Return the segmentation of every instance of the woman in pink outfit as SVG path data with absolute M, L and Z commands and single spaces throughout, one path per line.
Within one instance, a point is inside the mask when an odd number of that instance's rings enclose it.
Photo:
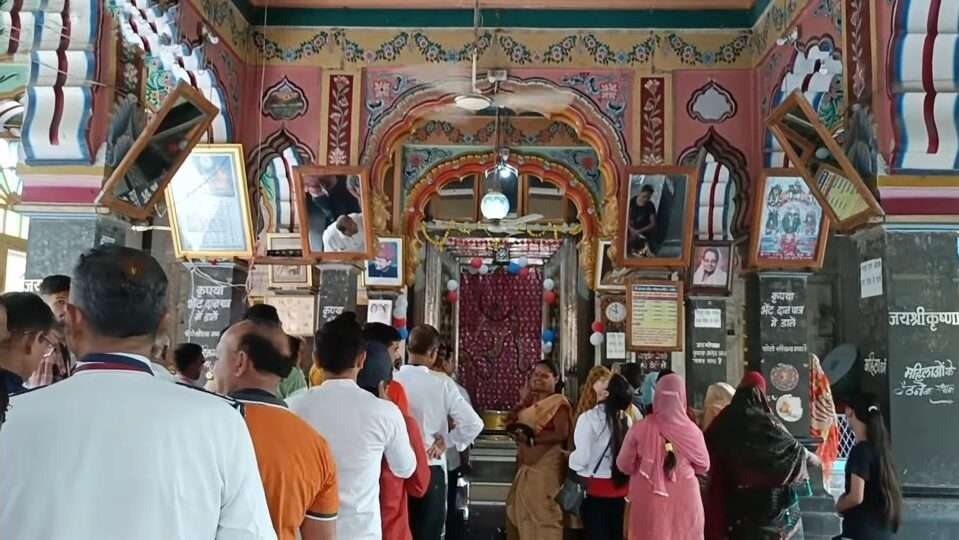
M 704 514 L 699 483 L 695 475 L 703 475 L 709 470 L 709 456 L 702 433 L 686 414 L 687 405 L 684 380 L 678 375 L 670 374 L 660 379 L 657 383 L 652 413 L 630 429 L 616 462 L 621 471 L 631 476 L 629 492 L 630 507 L 629 540 L 702 540 L 704 536 Z

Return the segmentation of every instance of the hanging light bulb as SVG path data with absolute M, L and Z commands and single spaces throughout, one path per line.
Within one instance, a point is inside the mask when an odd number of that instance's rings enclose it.
M 484 218 L 491 220 L 499 220 L 504 218 L 508 215 L 510 207 L 509 201 L 503 193 L 497 190 L 491 190 L 483 196 L 481 203 L 481 212 Z

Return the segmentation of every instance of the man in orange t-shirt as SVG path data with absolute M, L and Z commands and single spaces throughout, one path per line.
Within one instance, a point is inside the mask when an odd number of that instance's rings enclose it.
M 218 346 L 214 375 L 218 390 L 229 395 L 244 404 L 245 418 L 252 438 L 272 520 L 279 540 L 296 540 L 298 530 L 303 540 L 329 540 L 335 538 L 339 502 L 334 458 L 325 440 L 308 424 L 287 409 L 285 403 L 276 397 L 277 386 L 292 370 L 288 339 L 279 328 L 244 320 L 233 326 L 222 336 Z

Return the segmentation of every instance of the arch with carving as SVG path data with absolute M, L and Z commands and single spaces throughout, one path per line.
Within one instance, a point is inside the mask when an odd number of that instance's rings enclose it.
M 735 239 L 749 232 L 749 215 L 751 200 L 750 196 L 751 182 L 749 177 L 746 158 L 744 154 L 719 134 L 714 127 L 710 127 L 705 134 L 686 149 L 681 152 L 678 162 L 684 165 L 691 165 L 697 157 L 701 149 L 705 149 L 716 161 L 727 169 L 734 189 L 731 199 L 735 207 L 735 213 L 730 222 L 730 233 Z
M 600 214 L 601 235 L 611 237 L 615 234 L 618 215 L 617 194 L 625 168 L 631 161 L 622 135 L 592 101 L 569 88 L 563 87 L 545 79 L 511 79 L 500 84 L 500 92 L 520 92 L 525 88 L 550 89 L 563 94 L 571 101 L 569 106 L 561 112 L 544 114 L 547 119 L 563 122 L 573 127 L 579 137 L 596 151 L 603 176 L 603 198 Z M 369 166 L 373 192 L 373 226 L 376 231 L 386 231 L 390 200 L 384 188 L 386 172 L 393 163 L 394 151 L 416 129 L 430 120 L 429 115 L 452 105 L 456 94 L 437 87 L 424 88 L 416 87 L 394 103 L 390 112 L 380 117 L 364 142 L 360 162 Z
M 446 185 L 470 174 L 482 175 L 497 162 L 493 152 L 461 155 L 436 165 L 420 178 L 407 195 L 404 215 L 402 219 L 402 233 L 406 240 L 404 257 L 405 281 L 410 284 L 420 263 L 420 253 L 423 246 L 419 233 L 420 228 L 426 217 L 426 208 L 429 202 Z M 595 242 L 601 231 L 595 199 L 584 183 L 578 180 L 575 173 L 563 165 L 535 156 L 512 154 L 507 162 L 519 171 L 520 175 L 534 175 L 558 187 L 576 208 L 583 233 L 578 246 L 580 266 L 587 278 L 587 283 L 592 284 L 595 258 Z
M 296 222 L 294 207 L 291 196 L 293 192 L 292 167 L 315 162 L 315 155 L 309 147 L 283 126 L 281 129 L 268 136 L 263 142 L 248 153 L 246 160 L 248 167 L 248 185 L 253 201 L 252 207 L 256 209 L 256 213 L 254 226 L 258 236 L 268 232 L 286 231 L 293 232 Z M 289 196 L 285 205 L 282 200 L 283 192 Z M 275 168 L 279 173 L 271 172 Z

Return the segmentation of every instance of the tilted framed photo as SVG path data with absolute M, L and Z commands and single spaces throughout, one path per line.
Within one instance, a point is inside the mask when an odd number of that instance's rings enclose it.
M 362 167 L 320 166 L 298 166 L 293 169 L 296 205 L 298 210 L 300 235 L 302 239 L 304 258 L 325 262 L 361 261 L 373 258 L 375 254 L 370 209 L 370 189 L 367 169 Z

